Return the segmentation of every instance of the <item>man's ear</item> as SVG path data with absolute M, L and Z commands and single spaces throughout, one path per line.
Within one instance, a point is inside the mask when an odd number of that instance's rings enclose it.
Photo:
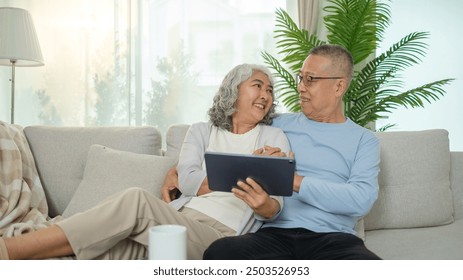
M 339 97 L 341 97 L 347 89 L 347 83 L 346 79 L 342 78 L 343 79 L 339 79 L 336 84 L 336 95 Z

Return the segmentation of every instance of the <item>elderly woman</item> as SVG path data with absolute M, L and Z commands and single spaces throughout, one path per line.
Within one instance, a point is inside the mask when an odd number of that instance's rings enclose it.
M 142 189 L 132 188 L 112 196 L 86 212 L 80 213 L 61 221 L 50 227 L 16 237 L 0 239 L 0 259 L 16 259 L 47 258 L 74 255 L 78 259 L 138 259 L 147 257 L 148 229 L 152 226 L 163 224 L 177 224 L 187 227 L 187 259 L 202 259 L 203 252 L 214 240 L 226 236 L 239 235 L 257 229 L 264 220 L 273 219 L 282 208 L 282 198 L 270 196 L 251 179 L 247 179 L 247 184 L 238 183 L 242 190 L 235 188 L 232 193 L 214 192 L 209 189 L 203 162 L 206 151 L 248 154 L 260 154 L 280 156 L 289 153 L 289 144 L 285 135 L 280 129 L 269 126 L 275 109 L 274 105 L 273 80 L 267 68 L 257 65 L 243 64 L 235 67 L 227 74 L 213 100 L 213 104 L 209 111 L 209 122 L 192 124 L 186 136 L 179 158 L 177 169 L 179 180 L 179 188 L 183 194 L 182 198 L 175 202 L 175 208 Z M 265 145 L 270 147 L 264 151 Z

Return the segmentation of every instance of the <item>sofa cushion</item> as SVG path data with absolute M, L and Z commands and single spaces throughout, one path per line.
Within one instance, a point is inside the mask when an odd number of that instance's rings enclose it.
M 62 213 L 68 204 L 82 179 L 86 160 L 89 147 L 93 144 L 99 144 L 120 150 L 143 154 L 161 155 L 162 139 L 160 132 L 156 128 L 151 126 L 135 127 L 64 127 L 42 126 L 28 126 L 23 129 L 28 141 L 35 160 L 39 175 L 46 194 L 49 208 L 49 216 L 52 217 Z
M 176 124 L 169 126 L 169 127 L 166 133 L 166 143 L 167 145 L 165 154 L 166 156 L 178 158 L 180 153 L 181 148 L 183 144 L 183 142 L 190 125 L 184 124 Z
M 454 218 L 457 219 L 463 219 L 463 160 L 463 151 L 452 151 L 451 154 L 451 173 L 450 171 L 451 186 L 453 193 L 453 197 L 455 213 Z
M 381 159 L 379 179 L 379 194 L 378 198 L 369 214 L 365 218 L 365 230 L 399 228 L 427 227 L 447 224 L 453 222 L 453 204 L 450 186 L 450 158 L 448 134 L 447 130 L 437 129 L 433 130 L 406 132 L 382 132 L 377 134 L 381 144 Z
M 89 151 L 84 173 L 83 179 L 63 214 L 64 217 L 68 217 L 78 212 L 84 211 L 94 206 L 109 196 L 116 193 L 131 187 L 137 187 L 145 189 L 157 196 L 161 198 L 160 189 L 167 171 L 177 162 L 174 158 L 152 155 L 139 154 L 116 150 L 100 145 L 92 145 Z
M 463 254 L 463 240 L 462 236 L 463 228 L 463 220 L 456 220 L 455 222 L 447 225 L 432 227 L 404 229 L 388 229 L 369 231 L 366 232 L 366 240 L 365 245 L 376 254 L 382 258 L 388 260 L 462 260 Z

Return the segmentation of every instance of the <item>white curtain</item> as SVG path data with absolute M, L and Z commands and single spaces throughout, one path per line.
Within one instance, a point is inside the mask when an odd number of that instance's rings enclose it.
M 319 0 L 298 0 L 298 9 L 299 23 L 299 27 L 307 30 L 311 34 L 316 34 L 318 30 L 319 10 Z

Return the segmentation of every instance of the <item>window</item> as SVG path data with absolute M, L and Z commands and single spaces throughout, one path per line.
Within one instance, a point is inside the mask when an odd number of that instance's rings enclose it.
M 15 122 L 23 126 L 38 124 L 79 126 L 110 125 L 156 125 L 163 134 L 169 125 L 175 123 L 189 123 L 207 120 L 207 112 L 217 88 L 227 71 L 239 63 L 263 63 L 260 53 L 264 49 L 275 54 L 273 34 L 275 23 L 275 9 L 287 5 L 285 0 L 194 0 L 77 0 L 55 1 L 37 0 L 33 1 L 21 0 L 8 1 L 2 0 L 2 5 L 23 8 L 31 13 L 39 39 L 46 66 L 34 68 L 16 68 L 16 91 Z M 4 93 L 9 93 L 11 70 L 7 67 L 0 67 L 0 87 Z M 9 94 L 1 94 L 0 99 L 0 120 L 9 120 Z

